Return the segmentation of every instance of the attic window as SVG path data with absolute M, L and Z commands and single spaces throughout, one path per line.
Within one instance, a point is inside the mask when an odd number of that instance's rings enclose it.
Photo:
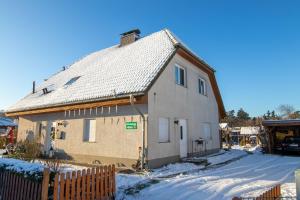
M 66 86 L 70 86 L 71 85 L 75 82 L 81 77 L 79 76 L 75 77 L 74 77 L 69 80 L 65 85 Z

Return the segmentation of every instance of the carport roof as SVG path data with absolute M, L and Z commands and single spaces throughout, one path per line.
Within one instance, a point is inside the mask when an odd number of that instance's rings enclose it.
M 267 127 L 278 126 L 300 126 L 300 119 L 290 119 L 286 120 L 264 120 L 262 123 L 262 125 Z

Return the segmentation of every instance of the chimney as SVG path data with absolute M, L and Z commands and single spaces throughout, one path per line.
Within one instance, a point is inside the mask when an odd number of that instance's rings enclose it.
M 33 81 L 32 90 L 33 95 L 36 91 L 34 90 L 36 90 L 35 87 L 35 81 Z
M 133 29 L 135 30 L 131 30 L 127 32 L 120 34 L 121 36 L 120 43 L 120 47 L 123 46 L 130 44 L 134 42 L 140 38 L 140 30 L 138 29 Z

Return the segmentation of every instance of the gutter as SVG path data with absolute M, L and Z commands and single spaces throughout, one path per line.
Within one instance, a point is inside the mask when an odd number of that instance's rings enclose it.
M 130 95 L 130 102 L 132 107 L 135 111 L 139 113 L 140 117 L 141 116 L 143 120 L 142 129 L 142 146 L 141 163 L 141 170 L 144 170 L 145 160 L 145 126 L 146 120 L 144 115 L 140 110 L 140 109 L 135 106 L 134 101 L 134 96 L 132 95 Z

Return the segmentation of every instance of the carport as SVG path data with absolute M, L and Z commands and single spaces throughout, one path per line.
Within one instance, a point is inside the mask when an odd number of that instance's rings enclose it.
M 265 150 L 269 153 L 274 153 L 276 145 L 281 143 L 287 135 L 288 136 L 300 136 L 300 119 L 294 119 L 292 120 L 264 120 L 262 123 L 265 129 Z

